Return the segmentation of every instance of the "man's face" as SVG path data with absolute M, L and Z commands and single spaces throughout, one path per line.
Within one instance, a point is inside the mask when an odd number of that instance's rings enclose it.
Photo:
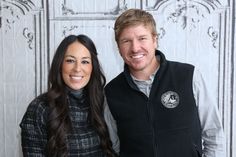
M 141 71 L 146 72 L 144 71 L 149 71 L 156 65 L 155 50 L 157 47 L 157 41 L 156 36 L 151 33 L 151 29 L 148 27 L 143 26 L 145 25 L 137 25 L 135 26 L 131 26 L 124 29 L 120 35 L 118 42 L 118 47 L 121 55 L 126 64 L 129 66 L 130 71 L 134 73 L 137 72 Z

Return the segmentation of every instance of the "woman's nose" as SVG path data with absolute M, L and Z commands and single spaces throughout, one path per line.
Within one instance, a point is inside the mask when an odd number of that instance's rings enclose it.
M 81 64 L 78 62 L 76 62 L 73 69 L 77 72 L 81 71 Z

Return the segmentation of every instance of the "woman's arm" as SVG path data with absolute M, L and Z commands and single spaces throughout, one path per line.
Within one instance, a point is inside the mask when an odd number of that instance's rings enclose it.
M 20 124 L 21 130 L 21 137 L 23 156 L 26 157 L 36 157 L 34 156 L 41 157 L 45 157 L 46 155 L 46 147 L 47 139 L 45 119 L 46 113 L 46 108 L 41 105 L 39 100 L 36 98 L 28 107 L 26 112 L 24 115 L 22 120 Z

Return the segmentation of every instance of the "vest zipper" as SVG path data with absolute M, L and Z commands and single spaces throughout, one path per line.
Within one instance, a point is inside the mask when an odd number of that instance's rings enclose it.
M 155 137 L 155 130 L 153 124 L 153 115 L 151 111 L 150 102 L 149 104 L 149 99 L 148 97 L 148 101 L 146 106 L 147 108 L 148 117 L 149 119 L 152 131 L 153 141 L 152 139 L 153 145 L 154 157 L 157 157 L 157 143 Z

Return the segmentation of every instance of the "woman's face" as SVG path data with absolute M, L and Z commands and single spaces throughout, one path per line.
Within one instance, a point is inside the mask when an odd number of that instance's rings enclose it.
M 86 86 L 88 83 L 90 79 L 92 71 L 92 62 L 91 55 L 88 49 L 79 42 L 75 41 L 77 42 L 75 42 L 68 46 L 68 48 L 65 54 L 62 66 L 62 76 L 64 81 L 67 86 L 74 90 L 78 90 Z

